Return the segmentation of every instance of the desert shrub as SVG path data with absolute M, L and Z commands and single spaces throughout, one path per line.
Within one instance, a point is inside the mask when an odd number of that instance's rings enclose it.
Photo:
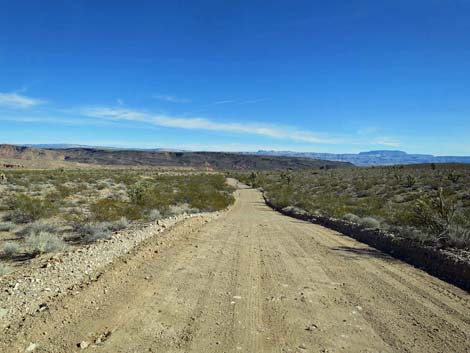
M 4 244 L 3 249 L 3 254 L 7 257 L 12 257 L 20 253 L 21 251 L 21 247 L 16 243 L 10 242 L 8 242 Z
M 187 214 L 200 213 L 199 209 L 188 207 L 190 206 L 186 204 L 183 204 L 179 205 L 170 205 L 170 206 L 167 212 L 167 215 L 171 216 L 175 216 L 183 214 Z
M 413 226 L 393 226 L 389 229 L 393 234 L 397 235 L 403 238 L 409 239 L 423 244 L 431 244 L 435 242 L 435 237 L 426 232 L 423 231 Z
M 411 188 L 412 187 L 416 184 L 417 180 L 417 178 L 415 176 L 411 175 L 407 175 L 406 182 L 406 184 L 405 184 L 407 188 Z
M 366 228 L 375 229 L 379 229 L 381 224 L 382 223 L 378 220 L 372 217 L 364 217 L 359 219 L 359 224 L 365 227 Z
M 356 215 L 351 213 L 346 213 L 342 218 L 347 221 L 355 223 L 359 223 L 360 219 L 360 217 Z
M 125 217 L 121 217 L 119 220 L 112 222 L 107 222 L 107 229 L 109 229 L 111 231 L 118 231 L 124 229 L 128 227 L 130 223 L 129 222 Z
M 449 180 L 454 183 L 457 183 L 459 180 L 461 176 L 460 175 L 453 172 L 450 172 L 448 175 L 448 180 Z
M 31 235 L 40 233 L 41 232 L 51 233 L 55 234 L 59 232 L 59 230 L 57 226 L 51 223 L 46 222 L 42 221 L 37 221 L 35 222 L 27 225 L 17 232 L 16 233 L 18 236 L 23 237 L 27 237 Z
M 74 189 L 70 187 L 68 187 L 62 184 L 56 184 L 55 187 L 57 194 L 58 198 L 60 199 L 64 199 L 66 198 L 74 193 Z
M 65 250 L 67 246 L 65 242 L 55 234 L 50 233 L 42 231 L 38 233 L 32 234 L 25 239 L 25 244 L 27 248 L 32 254 L 37 255 L 44 254 L 42 253 L 59 252 Z
M 80 237 L 84 238 L 89 235 L 103 231 L 103 227 L 100 226 L 101 223 L 95 224 L 97 223 L 84 223 L 81 222 L 73 224 L 72 230 L 77 233 Z
M 118 220 L 124 217 L 128 219 L 134 220 L 142 218 L 143 210 L 141 207 L 124 202 L 119 200 L 109 199 L 101 199 L 90 205 L 90 209 L 93 219 L 99 221 L 113 221 Z
M 138 205 L 142 205 L 145 203 L 146 199 L 147 192 L 149 188 L 149 187 L 148 183 L 141 181 L 140 181 L 131 186 L 128 190 L 128 195 L 131 202 Z
M 304 209 L 294 206 L 286 206 L 288 207 L 284 207 L 282 210 L 287 213 L 299 215 L 305 215 L 309 213 L 304 210 Z
M 101 240 L 109 239 L 111 237 L 111 233 L 109 230 L 101 228 L 102 227 L 97 227 L 90 233 L 83 236 L 83 240 L 86 242 L 93 242 Z
M 7 275 L 10 271 L 10 269 L 6 264 L 0 263 L 0 277 Z
M 438 235 L 444 233 L 449 228 L 452 223 L 456 213 L 456 205 L 453 199 L 445 196 L 442 188 L 440 189 L 438 194 L 434 196 L 425 195 L 416 202 L 414 209 L 414 220 L 416 224 L 426 229 L 433 234 Z
M 163 217 L 160 211 L 156 209 L 152 209 L 148 214 L 147 218 L 151 221 L 155 221 L 161 219 Z
M 105 239 L 109 239 L 112 232 L 124 229 L 130 224 L 126 218 L 122 218 L 118 220 L 113 222 L 84 223 L 76 224 L 73 230 L 78 233 L 81 239 L 86 242 L 93 242 L 99 240 Z
M 0 225 L 0 232 L 7 232 L 13 229 L 16 226 L 11 222 L 1 222 Z
M 460 248 L 470 249 L 470 230 L 457 225 L 453 225 L 448 227 L 442 237 L 446 245 L 453 247 Z
M 49 201 L 38 199 L 40 198 L 33 198 L 23 194 L 18 194 L 9 200 L 9 207 L 11 210 L 8 216 L 9 220 L 15 223 L 26 223 L 34 221 L 43 218 L 49 217 L 55 214 L 58 210 L 56 205 Z

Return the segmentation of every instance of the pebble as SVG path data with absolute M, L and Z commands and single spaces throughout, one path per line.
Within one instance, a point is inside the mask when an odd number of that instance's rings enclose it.
M 35 351 L 38 346 L 36 343 L 30 343 L 30 345 L 26 348 L 25 352 L 31 352 Z
M 80 349 L 84 349 L 89 348 L 87 347 L 91 344 L 90 343 L 86 341 L 81 341 L 83 342 L 79 343 L 79 345 L 78 345 Z
M 0 319 L 7 315 L 8 311 L 8 309 L 4 308 L 0 308 Z

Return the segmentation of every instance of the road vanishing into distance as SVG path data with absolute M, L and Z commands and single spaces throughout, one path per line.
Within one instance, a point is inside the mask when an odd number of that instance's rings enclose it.
M 465 292 L 354 240 L 323 227 L 283 216 L 266 206 L 259 191 L 238 185 L 235 204 L 224 215 L 210 222 L 201 217 L 191 218 L 141 244 L 137 249 L 108 267 L 100 277 L 51 304 L 48 309 L 36 316 L 27 318 L 14 334 L 10 332 L 7 351 L 23 353 L 32 341 L 36 346 L 33 352 L 51 352 L 64 353 L 81 351 L 110 353 L 127 352 L 236 352 L 247 353 L 270 352 L 361 352 L 394 352 L 459 353 L 470 352 L 470 296 Z

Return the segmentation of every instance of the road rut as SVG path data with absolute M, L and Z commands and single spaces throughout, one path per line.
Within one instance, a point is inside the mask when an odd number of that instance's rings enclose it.
M 258 191 L 242 187 L 236 191 L 236 203 L 225 215 L 211 222 L 200 219 L 189 219 L 162 235 L 156 235 L 127 257 L 111 266 L 96 281 L 50 305 L 48 309 L 25 320 L 21 327 L 11 329 L 0 341 L 4 352 L 23 352 L 32 343 L 36 345 L 35 352 L 168 352 L 362 352 L 470 352 L 470 299 L 467 293 L 341 234 L 319 226 L 283 216 L 267 207 Z

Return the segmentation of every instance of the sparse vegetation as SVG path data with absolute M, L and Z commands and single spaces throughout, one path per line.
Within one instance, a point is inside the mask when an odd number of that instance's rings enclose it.
M 59 232 L 58 226 L 54 225 L 43 220 L 41 221 L 37 221 L 26 225 L 20 230 L 16 233 L 19 236 L 24 238 L 42 232 L 55 233 Z
M 58 235 L 42 231 L 38 233 L 28 236 L 25 240 L 25 244 L 29 252 L 34 255 L 39 255 L 45 253 L 64 251 L 67 246 L 66 244 Z
M 11 242 L 6 242 L 3 246 L 3 255 L 8 258 L 9 258 L 13 257 L 17 255 L 21 252 L 21 248 L 19 245 L 19 244 Z
M 0 255 L 11 262 L 17 255 L 26 256 L 34 256 L 50 252 L 60 252 L 68 247 L 110 238 L 112 233 L 126 228 L 132 223 L 152 221 L 179 214 L 221 210 L 233 202 L 232 190 L 225 183 L 225 177 L 221 174 L 185 171 L 161 172 L 153 169 L 107 170 L 103 169 L 85 170 L 9 170 L 4 172 L 6 180 L 2 185 L 2 192 L 0 196 L 0 236 Z
M 14 228 L 14 224 L 11 222 L 0 222 L 0 232 L 7 232 Z
M 367 228 L 378 228 L 392 232 L 397 236 L 414 239 L 419 242 L 447 247 L 470 248 L 470 165 L 458 164 L 430 164 L 419 165 L 359 168 L 349 168 L 330 170 L 289 171 L 246 173 L 239 173 L 234 176 L 250 185 L 263 188 L 271 202 L 281 208 L 291 206 L 299 208 L 310 214 L 344 219 L 362 225 Z
M 10 272 L 10 269 L 6 264 L 0 263 L 0 277 L 4 276 Z

